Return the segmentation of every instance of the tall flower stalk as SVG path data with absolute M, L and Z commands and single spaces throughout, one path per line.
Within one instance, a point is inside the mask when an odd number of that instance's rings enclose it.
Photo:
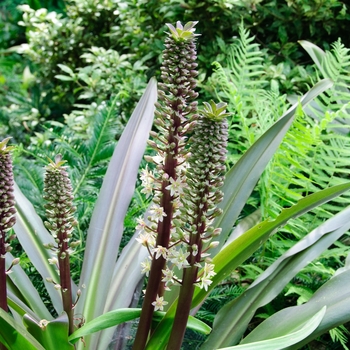
M 137 240 L 149 249 L 149 257 L 143 264 L 143 271 L 149 276 L 139 324 L 134 344 L 133 350 L 144 350 L 151 331 L 153 311 L 162 310 L 167 303 L 164 292 L 173 285 L 180 285 L 179 301 L 168 349 L 180 349 L 188 318 L 195 286 L 207 289 L 214 274 L 214 267 L 210 262 L 207 251 L 216 243 L 210 240 L 221 231 L 210 228 L 212 221 L 219 212 L 215 205 L 223 198 L 219 188 L 223 182 L 223 178 L 227 139 L 226 104 L 205 103 L 205 108 L 201 114 L 197 115 L 196 91 L 196 53 L 194 27 L 197 22 L 191 22 L 183 26 L 178 22 L 176 26 L 168 25 L 170 31 L 165 43 L 166 48 L 163 53 L 162 77 L 163 83 L 159 84 L 159 102 L 157 106 L 155 123 L 159 132 L 151 132 L 152 139 L 148 143 L 156 150 L 157 156 L 145 158 L 155 165 L 154 170 L 144 169 L 141 177 L 146 195 L 153 195 L 153 203 L 150 208 L 147 223 L 140 218 L 138 228 L 140 232 Z M 188 139 L 190 133 L 194 134 Z
M 6 276 L 10 269 L 7 272 L 5 262 L 5 254 L 11 250 L 10 241 L 15 237 L 7 234 L 14 224 L 16 220 L 15 215 L 16 212 L 15 207 L 15 203 L 13 191 L 14 191 L 14 182 L 12 166 L 12 161 L 10 153 L 12 147 L 8 147 L 7 144 L 10 138 L 5 138 L 0 144 L 0 308 L 8 312 L 7 299 Z M 12 265 L 18 263 L 18 259 L 16 259 Z
M 44 199 L 48 201 L 45 206 L 47 219 L 45 225 L 55 239 L 56 246 L 48 246 L 48 248 L 54 250 L 57 254 L 57 258 L 49 259 L 50 264 L 56 265 L 59 271 L 60 281 L 51 281 L 61 292 L 64 310 L 67 314 L 69 321 L 69 334 L 73 333 L 74 329 L 73 314 L 73 305 L 70 266 L 69 258 L 73 248 L 76 246 L 77 242 L 69 242 L 72 236 L 72 232 L 76 223 L 74 216 L 76 209 L 73 204 L 72 186 L 65 167 L 60 155 L 57 155 L 55 161 L 50 162 L 46 169 L 45 178 Z
M 198 120 L 191 141 L 189 164 L 186 174 L 187 178 L 187 186 L 184 190 L 185 194 L 181 199 L 182 205 L 180 209 L 181 217 L 186 218 L 186 222 L 182 226 L 182 234 L 181 241 L 187 248 L 187 267 L 183 269 L 183 273 L 177 307 L 174 321 L 167 349 L 172 350 L 180 349 L 185 332 L 188 318 L 190 311 L 195 285 L 206 290 L 211 283 L 211 277 L 215 275 L 214 267 L 210 259 L 210 248 L 217 244 L 212 239 L 220 233 L 221 229 L 213 229 L 211 225 L 215 217 L 221 214 L 221 210 L 217 209 L 217 204 L 222 200 L 223 194 L 220 190 L 224 180 L 227 141 L 228 135 L 226 118 L 229 114 L 225 111 L 226 103 L 215 104 L 212 100 L 210 104 L 205 102 L 205 107 Z
M 150 210 L 150 226 L 140 220 L 139 227 L 141 231 L 139 240 L 150 250 L 150 260 L 144 263 L 144 270 L 149 276 L 148 282 L 143 303 L 141 315 L 133 349 L 138 350 L 143 350 L 150 332 L 152 318 L 154 310 L 162 310 L 165 303 L 163 296 L 166 285 L 163 276 L 167 260 L 171 254 L 170 250 L 173 245 L 171 241 L 171 234 L 174 229 L 173 224 L 174 215 L 180 204 L 180 195 L 183 185 L 184 165 L 188 152 L 185 148 L 186 140 L 186 135 L 191 128 L 197 109 L 197 102 L 193 100 L 199 95 L 194 90 L 196 86 L 196 50 L 194 28 L 196 22 L 190 22 L 183 27 L 179 21 L 176 28 L 168 23 L 169 35 L 165 42 L 165 49 L 163 53 L 162 73 L 161 78 L 164 82 L 159 84 L 159 89 L 155 123 L 159 131 L 151 133 L 153 140 L 148 143 L 158 152 L 156 156 L 147 159 L 156 165 L 155 173 L 149 172 L 147 168 L 143 174 L 143 179 L 146 193 L 154 192 L 153 205 Z

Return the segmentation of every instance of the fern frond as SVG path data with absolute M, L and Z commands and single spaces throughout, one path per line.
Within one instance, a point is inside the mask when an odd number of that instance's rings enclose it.
M 338 40 L 333 46 L 332 52 L 326 52 L 323 62 L 323 69 L 319 74 L 328 75 L 334 82 L 334 87 L 319 97 L 306 110 L 306 114 L 300 111 L 296 114 L 296 119 L 275 156 L 266 174 L 266 180 L 261 186 L 262 203 L 263 207 L 262 213 L 267 216 L 276 216 L 282 206 L 294 204 L 300 197 L 330 186 L 344 182 L 349 178 L 350 170 L 348 166 L 350 159 L 350 140 L 347 134 L 350 129 L 349 107 L 350 95 L 350 76 L 348 70 L 350 63 L 350 52 Z M 328 218 L 349 203 L 349 193 L 325 205 L 300 219 L 294 220 L 285 227 L 293 233 L 293 225 L 295 231 L 304 225 L 304 234 L 321 223 L 323 219 Z
M 330 330 L 329 333 L 333 342 L 338 342 L 342 345 L 345 350 L 349 350 L 348 346 L 347 348 L 348 343 L 348 339 L 347 335 L 349 335 L 350 333 L 346 328 L 344 325 L 342 325 Z
M 230 135 L 235 135 L 229 140 L 228 151 L 229 155 L 228 162 L 232 165 L 240 155 L 247 150 L 268 126 L 271 120 L 276 120 L 274 113 L 273 108 L 263 115 L 267 117 L 263 122 L 260 118 L 261 114 L 261 109 L 266 109 L 266 92 L 262 89 L 269 84 L 264 78 L 266 74 L 263 66 L 264 56 L 258 44 L 254 43 L 254 39 L 241 23 L 239 30 L 239 37 L 228 49 L 227 64 L 226 68 L 217 62 L 213 62 L 214 68 L 214 73 L 210 79 L 218 98 L 227 102 L 232 116 L 228 121 L 229 125 Z

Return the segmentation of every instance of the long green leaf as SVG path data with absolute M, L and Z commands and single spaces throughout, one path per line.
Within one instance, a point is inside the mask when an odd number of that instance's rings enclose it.
M 86 324 L 76 331 L 68 338 L 71 343 L 76 343 L 80 338 L 95 332 L 97 332 L 106 328 L 115 326 L 119 324 L 133 320 L 139 317 L 141 313 L 141 309 L 137 308 L 129 308 L 125 309 L 120 309 L 111 311 L 98 317 Z M 188 322 L 188 328 L 199 332 L 205 334 L 210 334 L 211 329 L 208 325 L 201 321 L 191 316 L 190 315 Z M 154 321 L 158 322 L 164 317 L 165 313 L 157 311 L 154 315 Z
M 23 309 L 23 305 L 27 305 L 26 311 L 21 315 L 22 317 L 24 313 L 28 313 L 35 317 L 34 314 L 40 319 L 46 319 L 50 320 L 52 317 L 42 300 L 37 290 L 33 285 L 26 273 L 23 270 L 20 265 L 15 265 L 17 266 L 12 267 L 11 272 L 8 276 L 11 283 L 8 280 L 7 288 L 18 298 L 24 303 L 17 306 Z M 6 253 L 6 267 L 9 268 L 14 258 L 10 253 Z M 16 302 L 12 296 L 11 304 L 12 308 L 17 308 L 14 304 Z M 7 296 L 11 299 L 10 295 Z
M 108 312 L 114 310 L 129 307 L 135 295 L 137 287 L 144 277 L 141 273 L 141 262 L 143 262 L 149 254 L 146 248 L 137 242 L 135 238 L 139 235 L 137 231 L 122 252 L 118 259 L 117 263 L 115 267 L 108 295 L 105 306 L 104 312 Z M 105 329 L 100 335 L 98 342 L 100 348 L 102 349 L 107 348 L 114 331 L 114 329 Z M 146 221 L 148 215 L 146 211 L 145 219 Z
M 218 254 L 213 259 L 216 274 L 211 281 L 213 282 L 209 287 L 208 292 L 210 292 L 219 282 L 228 277 L 230 273 L 256 251 L 269 237 L 273 233 L 280 227 L 286 224 L 290 219 L 295 218 L 320 205 L 325 203 L 347 191 L 350 189 L 350 182 L 340 185 L 331 187 L 312 194 L 299 200 L 296 204 L 289 208 L 283 210 L 279 216 L 273 221 L 266 220 L 257 225 L 243 234 L 225 248 Z M 193 301 L 193 307 L 202 301 L 207 293 L 203 290 L 196 289 Z
M 7 313 L 4 310 L 0 309 L 0 341 L 8 347 L 8 349 L 15 350 L 45 350 L 45 348 L 26 330 L 21 326 L 17 325 L 12 317 Z
M 299 43 L 307 52 L 310 56 L 324 77 L 330 76 L 325 72 L 324 67 L 325 52 L 317 46 L 305 40 L 300 40 Z
M 348 269 L 343 272 L 333 277 L 320 288 L 307 303 L 297 306 L 287 308 L 280 311 L 270 317 L 253 330 L 241 343 L 253 342 L 270 337 L 274 337 L 284 332 L 292 326 L 296 326 L 320 310 L 320 308 L 326 306 L 327 310 L 322 321 L 313 333 L 301 341 L 294 345 L 285 348 L 285 350 L 296 350 L 333 328 L 350 321 L 350 313 L 349 309 L 350 297 L 350 291 L 348 287 L 350 278 L 350 270 Z
M 281 226 L 291 219 L 299 216 L 311 209 L 326 202 L 350 189 L 350 183 L 347 183 L 326 189 L 310 195 L 302 199 L 290 208 L 283 210 L 279 216 L 273 221 L 265 221 L 252 228 L 239 237 L 225 248 L 212 259 L 215 266 L 216 275 L 212 279 L 212 283 L 207 290 L 196 288 L 193 297 L 192 307 L 199 305 L 216 285 L 224 279 L 238 266 L 243 262 Z M 156 329 L 149 342 L 149 349 L 156 349 L 156 344 L 166 344 L 171 328 L 172 319 L 174 316 L 174 309 L 175 301 L 168 311 L 164 319 Z
M 45 324 L 40 325 L 38 322 L 27 315 L 24 316 L 23 321 L 29 333 L 35 337 L 43 346 L 46 350 L 51 350 L 59 348 L 61 350 L 74 350 L 74 346 L 68 341 L 68 327 L 69 327 L 67 314 L 63 312 L 63 314 L 54 320 L 50 321 Z
M 314 331 L 318 326 L 322 320 L 324 316 L 326 311 L 326 307 L 323 307 L 322 309 L 309 319 L 305 323 L 305 319 L 303 325 L 300 329 L 300 325 L 298 325 L 299 330 L 293 332 L 289 332 L 288 334 L 276 337 L 271 339 L 245 344 L 229 347 L 222 348 L 219 350 L 259 350 L 284 349 L 288 346 L 294 345 L 296 343 L 304 339 Z
M 55 289 L 53 284 L 46 281 L 46 278 L 49 277 L 58 282 L 59 278 L 56 268 L 52 265 L 49 264 L 48 259 L 54 257 L 53 252 L 44 248 L 43 244 L 48 243 L 56 244 L 55 243 L 53 238 L 46 229 L 43 223 L 30 202 L 23 194 L 15 183 L 14 192 L 16 203 L 16 208 L 17 212 L 16 217 L 16 223 L 14 227 L 15 232 L 19 240 L 21 245 L 26 252 L 30 260 L 43 278 L 45 286 L 49 294 L 56 312 L 61 313 L 63 309 L 62 308 L 61 296 L 59 291 Z M 27 293 L 25 289 L 20 291 L 24 295 Z
M 218 217 L 214 222 L 214 226 L 222 228 L 222 232 L 218 239 L 220 243 L 217 247 L 211 250 L 211 255 L 214 256 L 218 253 L 226 240 L 242 209 L 246 203 L 256 184 L 265 168 L 278 148 L 283 138 L 291 125 L 295 112 L 299 105 L 297 102 L 269 129 L 259 138 L 230 170 L 227 174 L 222 190 L 224 194 L 224 198 L 219 207 L 223 210 L 223 214 Z M 300 100 L 300 104 L 304 106 L 321 93 L 332 86 L 331 79 L 324 79 L 318 83 L 303 96 Z
M 282 291 L 285 286 L 295 275 L 301 269 L 318 256 L 350 228 L 350 206 L 336 215 L 311 232 L 291 248 L 278 259 L 265 271 L 254 282 L 242 295 L 225 305 L 217 314 L 214 321 L 213 331 L 201 348 L 201 350 L 209 350 L 222 346 L 226 346 L 238 343 L 246 330 L 249 323 L 257 309 L 267 304 Z
M 134 191 L 139 165 L 143 155 L 153 120 L 154 106 L 157 96 L 156 80 L 152 77 L 145 92 L 132 115 L 118 143 L 111 160 L 101 188 L 100 193 L 93 212 L 88 232 L 84 260 L 80 282 L 82 293 L 76 312 L 83 315 L 88 322 L 103 313 L 113 273 L 114 267 L 118 254 L 118 249 L 123 231 L 124 218 Z M 94 348 L 94 345 L 87 343 L 87 347 Z

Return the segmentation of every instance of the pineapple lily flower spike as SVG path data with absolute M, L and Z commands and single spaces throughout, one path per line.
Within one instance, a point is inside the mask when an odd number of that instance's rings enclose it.
M 199 93 L 195 92 L 197 71 L 195 22 L 189 22 L 184 26 L 178 21 L 175 27 L 167 23 L 170 32 L 166 40 L 161 70 L 163 83 L 159 83 L 158 100 L 155 113 L 155 124 L 158 130 L 150 133 L 149 145 L 156 151 L 156 156 L 145 158 L 149 163 L 153 163 L 154 170 L 144 169 L 141 176 L 144 188 L 142 192 L 148 195 L 153 195 L 153 202 L 149 211 L 148 224 L 140 218 L 138 227 L 140 234 L 137 240 L 149 250 L 149 257 L 142 265 L 142 271 L 149 276 L 133 350 L 144 350 L 152 327 L 151 322 L 154 311 L 162 311 L 167 304 L 165 292 L 175 285 L 180 285 L 180 298 L 182 313 L 175 321 L 173 329 L 175 333 L 170 343 L 181 343 L 186 325 L 195 285 L 206 289 L 210 283 L 210 278 L 214 275 L 213 266 L 207 258 L 207 251 L 215 242 L 208 243 L 220 230 L 210 229 L 211 222 L 219 212 L 215 205 L 221 200 L 222 194 L 217 188 L 222 186 L 227 137 L 227 124 L 223 119 L 227 115 L 224 110 L 226 105 L 221 103 L 217 105 L 213 102 L 206 104 L 202 113 L 198 114 L 196 99 Z M 188 140 L 190 132 L 194 135 Z
M 7 252 L 11 251 L 10 241 L 14 239 L 15 235 L 8 235 L 8 233 L 15 223 L 16 221 L 15 212 L 16 214 L 14 195 L 14 181 L 12 167 L 12 161 L 10 151 L 14 148 L 6 145 L 11 138 L 7 138 L 0 142 L 0 306 L 3 310 L 8 311 L 7 300 L 6 280 L 6 276 L 10 271 L 12 266 L 19 263 L 19 259 L 14 259 L 9 269 L 6 269 L 5 260 L 5 256 Z

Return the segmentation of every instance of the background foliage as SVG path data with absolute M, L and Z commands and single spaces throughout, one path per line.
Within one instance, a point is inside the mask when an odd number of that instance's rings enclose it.
M 198 20 L 199 46 L 200 99 L 218 97 L 228 103 L 232 113 L 228 165 L 233 165 L 249 146 L 289 107 L 289 103 L 321 77 L 331 77 L 335 82 L 335 89 L 319 98 L 306 112 L 297 112 L 297 119 L 280 149 L 266 171 L 244 210 L 245 216 L 252 218 L 275 217 L 283 207 L 293 204 L 303 195 L 339 183 L 348 176 L 348 122 L 350 39 L 347 33 L 350 17 L 349 9 L 345 2 L 334 0 L 232 0 L 180 1 L 112 0 L 102 1 L 76 0 L 67 2 L 50 0 L 14 1 L 4 0 L 0 6 L 0 136 L 13 136 L 21 161 L 15 159 L 16 179 L 24 192 L 32 201 L 39 213 L 44 216 L 41 199 L 43 164 L 55 154 L 62 153 L 72 169 L 71 177 L 78 199 L 84 199 L 78 208 L 80 239 L 85 236 L 90 214 L 115 143 L 150 77 L 158 74 L 165 22 Z M 295 241 L 347 203 L 348 197 L 290 223 L 223 284 L 216 289 L 199 314 L 202 319 L 211 324 L 217 310 L 230 298 L 234 298 Z M 289 304 L 306 302 L 343 262 L 350 242 L 346 236 L 303 270 L 286 288 L 286 297 L 280 296 L 261 311 L 254 323 Z M 147 201 L 137 189 L 125 223 L 125 231 L 132 235 L 136 219 L 147 205 Z M 312 60 L 297 40 L 307 40 L 325 50 L 325 69 L 314 68 Z M 332 332 L 333 340 L 341 340 L 345 329 Z M 80 274 L 79 253 L 74 273 Z M 196 343 L 196 337 L 191 334 L 190 344 Z M 332 342 L 326 336 L 320 343 Z

